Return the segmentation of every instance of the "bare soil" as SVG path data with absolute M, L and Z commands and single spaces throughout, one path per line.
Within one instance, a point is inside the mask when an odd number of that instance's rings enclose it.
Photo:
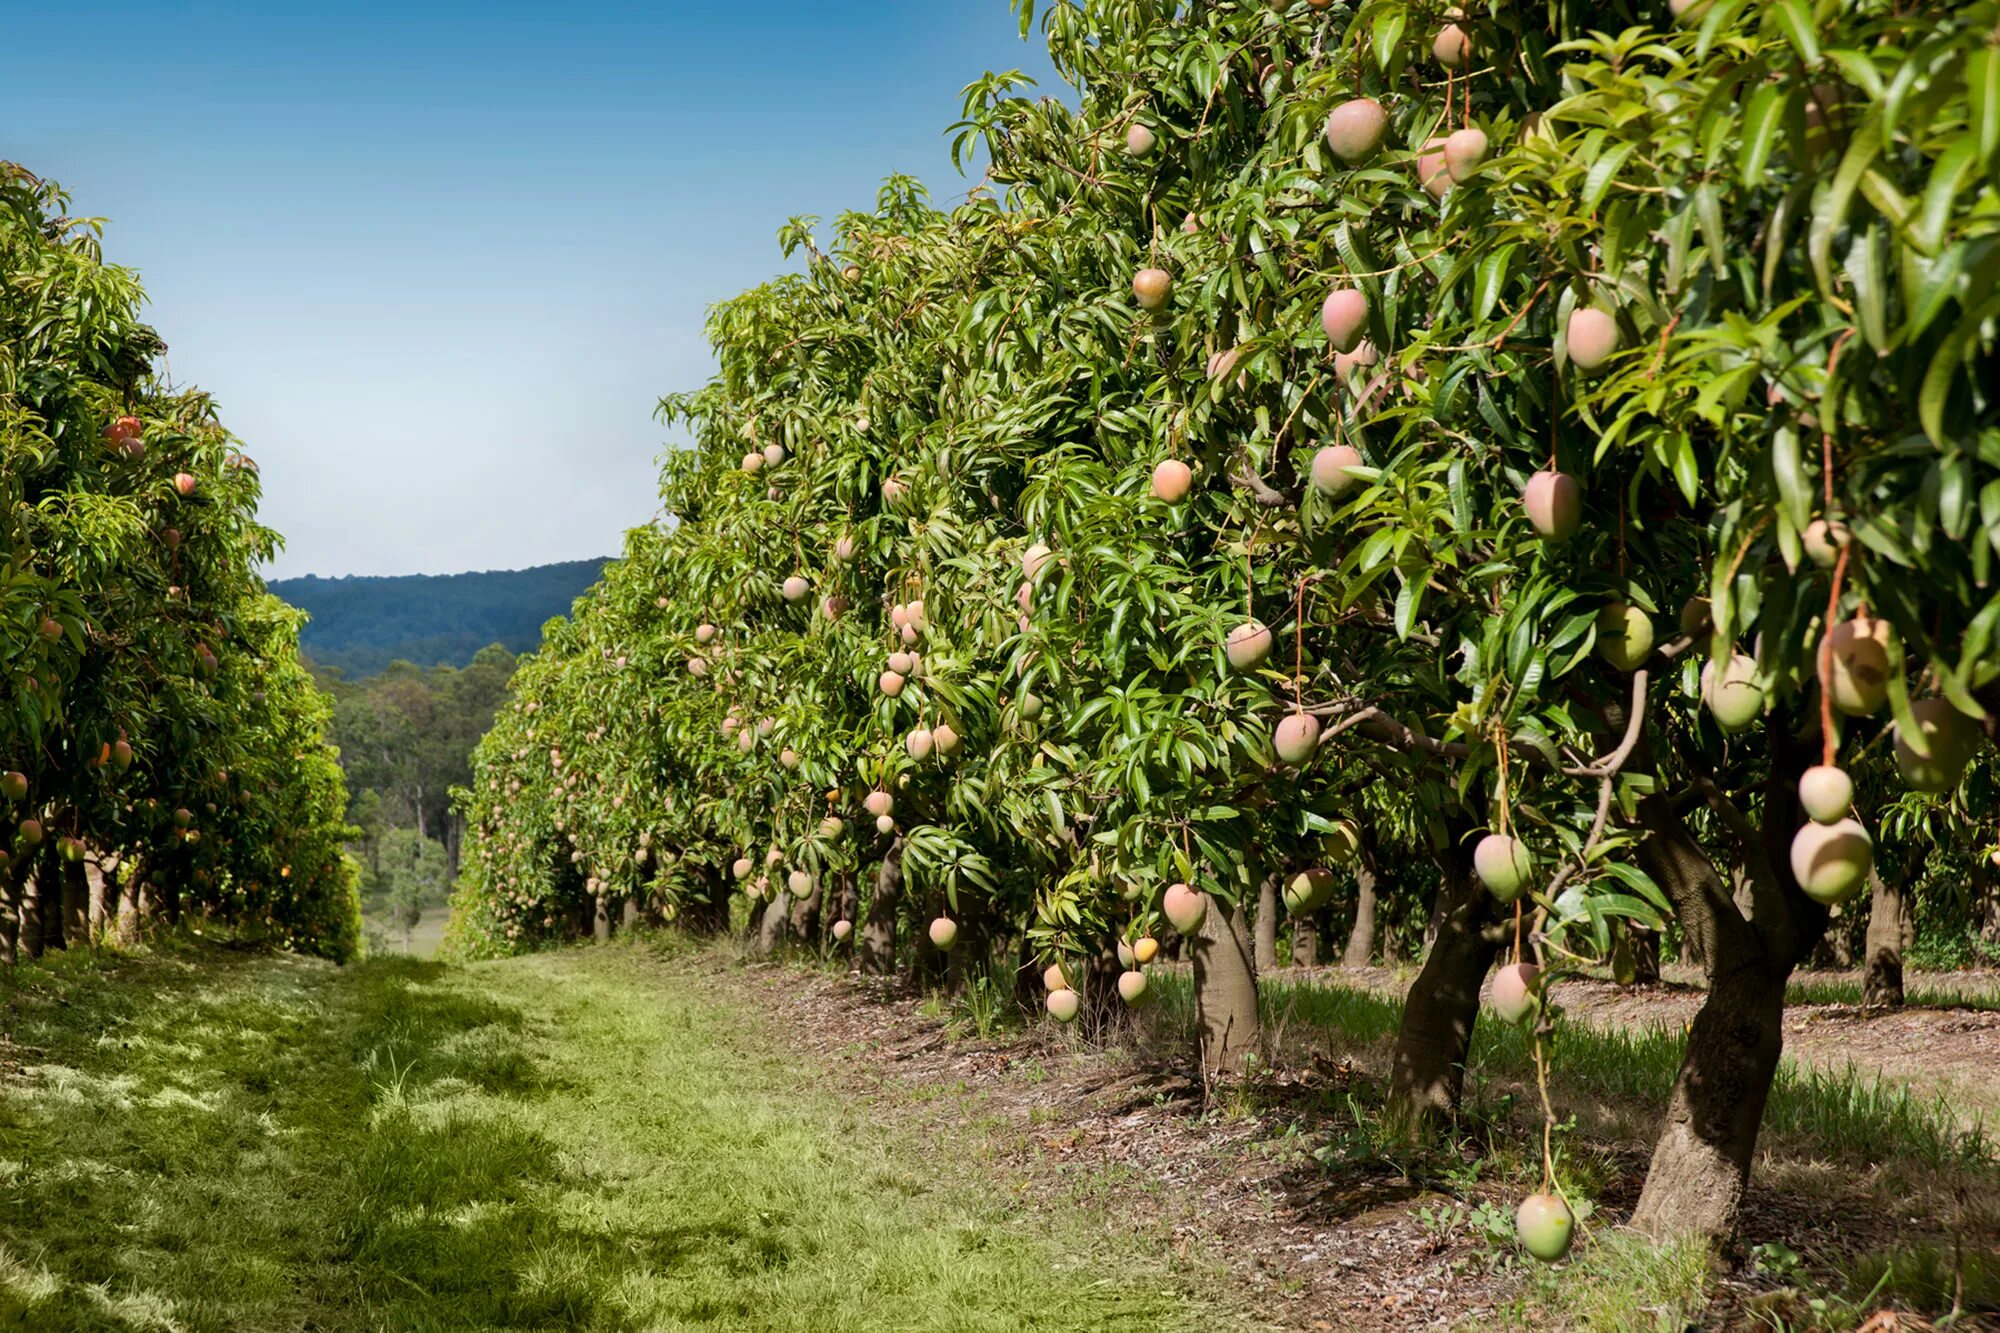
M 774 965 L 742 966 L 719 950 L 698 963 L 772 1017 L 806 1058 L 947 1168 L 971 1156 L 1028 1209 L 1090 1208 L 1106 1228 L 1148 1234 L 1183 1261 L 1191 1278 L 1226 1281 L 1261 1322 L 1307 1330 L 1394 1330 L 1513 1326 L 1523 1318 L 1524 1261 L 1488 1240 L 1469 1212 L 1482 1203 L 1510 1212 L 1523 1189 L 1469 1137 L 1461 1155 L 1388 1156 L 1371 1147 L 1351 1108 L 1367 1105 L 1387 1062 L 1381 1048 L 1338 1055 L 1304 1041 L 1274 1053 L 1275 1072 L 1253 1088 L 1211 1098 L 1186 1065 L 1124 1048 L 1092 1049 L 1046 1024 L 991 1039 L 952 1034 L 918 996 L 884 982 Z M 1950 1246 L 1946 1204 L 1913 1196 L 1906 1173 L 1765 1150 L 1746 1206 L 1742 1245 L 1779 1241 L 1825 1272 L 1835 1257 L 1924 1241 Z M 1883 1069 L 1961 1096 L 1960 1083 L 2000 1106 L 2000 1042 L 2000 1015 L 1936 1010 L 1861 1017 L 1818 1005 L 1791 1016 L 1787 1048 L 1807 1060 L 1876 1059 Z M 1576 1151 L 1594 1161 L 1598 1226 L 1617 1226 L 1636 1202 L 1660 1108 L 1558 1108 L 1580 1110 Z M 1777 1314 L 1801 1328 L 1802 1294 L 1748 1269 L 1719 1278 L 1700 1328 L 1763 1328 Z M 1571 1011 L 1603 1024 L 1685 1022 L 1701 997 L 1674 985 L 1635 995 L 1608 984 L 1578 983 L 1563 996 Z M 1408 973 L 1342 970 L 1327 980 L 1401 992 Z M 1505 1139 L 1528 1139 L 1533 1127 L 1521 1123 L 1485 1127 Z M 1880 1328 L 1928 1328 L 1909 1316 Z

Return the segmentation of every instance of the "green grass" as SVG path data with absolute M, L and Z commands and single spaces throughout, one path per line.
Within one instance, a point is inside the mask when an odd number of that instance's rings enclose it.
M 1854 1070 L 1828 1071 L 1802 1067 L 1787 1059 L 1780 1065 L 1763 1122 L 1767 1131 L 1812 1142 L 1817 1151 L 1859 1162 L 1879 1161 L 1884 1145 L 1935 1170 L 1992 1172 L 2000 1167 L 1995 1141 L 1980 1124 L 1967 1128 L 1944 1097 L 1924 1098 L 1894 1084 Z M 1666 1105 L 1684 1050 L 1684 1032 L 1676 1027 L 1605 1029 L 1557 1017 L 1551 1053 L 1551 1083 L 1560 1093 L 1627 1102 L 1656 1110 Z M 1346 1045 L 1366 1045 L 1391 1040 L 1400 1026 L 1401 1000 L 1323 981 L 1271 979 L 1259 984 L 1266 1031 L 1304 1029 L 1327 1033 Z M 1518 1081 L 1533 1076 L 1532 1035 L 1529 1029 L 1503 1024 L 1489 1014 L 1476 1027 L 1468 1069 L 1469 1083 L 1496 1078 Z M 1160 973 L 1151 982 L 1159 1022 L 1177 1034 L 1193 1031 L 1192 982 L 1184 973 Z
M 1712 1261 L 1705 1245 L 1694 1241 L 1662 1242 L 1627 1232 L 1599 1229 L 1572 1261 L 1556 1267 L 1525 1261 L 1525 1291 L 1501 1316 L 1510 1327 L 1617 1330 L 1621 1333 L 1677 1333 L 1696 1326 L 1708 1302 L 1707 1286 Z
M 1137 1240 L 1108 1236 L 1083 1213 L 1037 1216 L 1009 1206 L 971 1142 L 912 1142 L 834 1091 L 754 1013 L 707 985 L 699 963 L 620 945 L 461 967 L 390 958 L 342 970 L 283 957 L 185 947 L 93 967 L 67 960 L 24 970 L 7 1054 L 25 1067 L 0 1076 L 0 1328 L 69 1329 L 865 1329 L 1174 1328 L 1231 1323 L 1227 1313 L 1196 1307 Z
M 2000 992 L 1985 986 L 1971 986 L 1927 979 L 1905 978 L 1905 1007 L 1914 1008 L 1957 1009 L 2000 1011 Z M 1793 981 L 1787 986 L 1787 1004 L 1860 1006 L 1863 996 L 1863 986 L 1859 980 L 1813 978 Z

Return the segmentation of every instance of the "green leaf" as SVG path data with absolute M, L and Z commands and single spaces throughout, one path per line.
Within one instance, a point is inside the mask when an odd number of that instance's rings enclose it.
M 1809 69 L 1819 64 L 1821 55 L 1810 5 L 1804 0 L 1779 0 L 1766 11 L 1777 23 L 1803 64 Z
M 1911 229 L 1912 239 L 1925 255 L 1935 255 L 1943 244 L 1952 206 L 1964 181 L 1972 175 L 1978 149 L 1977 139 L 1969 133 L 1956 138 L 1934 165 L 1921 204 L 1918 218 Z
M 1990 41 L 1974 48 L 1967 58 L 1966 73 L 1972 130 L 1976 137 L 1980 163 L 1991 164 L 2000 146 L 2000 53 Z
M 1384 71 L 1389 70 L 1406 26 L 1407 14 L 1403 6 L 1399 4 L 1385 7 L 1377 13 L 1372 25 L 1372 37 L 1374 57 L 1377 68 Z
M 1753 187 L 1761 184 L 1770 155 L 1783 129 L 1788 100 L 1787 94 L 1777 84 L 1766 84 L 1753 95 L 1745 114 L 1739 172 L 1739 178 L 1744 185 Z
M 1774 480 L 1786 515 L 1796 531 L 1803 531 L 1811 520 L 1813 501 L 1811 484 L 1805 472 L 1800 441 L 1796 432 L 1789 426 L 1783 426 L 1774 431 L 1769 457 Z
M 1639 147 L 1638 142 L 1624 142 L 1605 153 L 1593 162 L 1585 178 L 1581 194 L 1581 203 L 1586 212 L 1594 213 L 1624 164 Z
M 1880 351 L 1886 351 L 1890 344 L 1886 311 L 1886 278 L 1882 265 L 1881 227 L 1872 223 L 1856 235 L 1844 268 L 1854 289 L 1854 300 L 1862 337 L 1868 345 Z
M 1835 234 L 1843 223 L 1862 177 L 1879 153 L 1881 145 L 1879 121 L 1871 117 L 1856 134 L 1842 160 L 1831 185 L 1827 188 L 1814 212 L 1808 235 L 1808 255 L 1823 296 L 1830 300 L 1837 297 L 1832 274 L 1831 254 Z
M 1475 323 L 1483 323 L 1489 319 L 1499 300 L 1512 257 L 1519 248 L 1518 244 L 1506 244 L 1495 250 L 1480 262 L 1475 273 L 1473 306 Z

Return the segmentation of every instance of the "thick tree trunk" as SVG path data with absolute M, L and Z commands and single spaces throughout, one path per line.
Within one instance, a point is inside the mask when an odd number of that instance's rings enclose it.
M 1246 925 L 1242 906 L 1211 896 L 1192 950 L 1200 1056 L 1205 1076 L 1225 1078 L 1241 1074 L 1247 1060 L 1258 1053 L 1261 1041 L 1254 948 Z
M 787 889 L 779 889 L 767 906 L 760 921 L 757 945 L 758 955 L 770 956 L 785 938 L 788 931 L 790 919 L 791 895 Z
M 135 942 L 140 938 L 145 922 L 146 903 L 145 888 L 150 866 L 145 860 L 128 858 L 123 861 L 119 877 L 119 905 L 117 915 L 117 937 L 122 942 Z
M 31 959 L 42 957 L 47 934 L 44 911 L 47 900 L 45 889 L 48 873 L 43 852 L 39 849 L 22 855 L 28 866 L 28 873 L 21 886 L 21 905 L 18 921 L 19 952 Z
M 810 893 L 793 904 L 791 915 L 791 931 L 794 938 L 803 945 L 814 946 L 820 914 L 822 899 L 822 886 L 816 878 Z
M 1260 879 L 1258 901 L 1254 925 L 1255 937 L 1255 965 L 1260 974 L 1274 971 L 1279 967 L 1276 942 L 1280 913 L 1279 873 L 1274 870 Z
M 611 937 L 612 927 L 610 908 L 606 895 L 599 893 L 594 896 L 592 907 L 592 932 L 594 940 L 599 943 L 608 942 Z
M 105 871 L 97 860 L 85 860 L 84 865 L 88 898 L 88 925 L 92 938 L 108 938 L 115 918 L 117 898 L 116 876 Z
M 1357 901 L 1355 919 L 1342 956 L 1342 966 L 1349 968 L 1366 967 L 1372 959 L 1375 948 L 1377 874 L 1372 856 L 1365 852 L 1356 861 Z
M 1901 888 L 1879 874 L 1871 872 L 1872 898 L 1866 940 L 1863 1004 L 1869 1007 L 1900 1007 L 1904 1004 L 1903 953 L 1911 916 L 1909 903 Z
M 91 895 L 84 865 L 81 861 L 59 860 L 61 884 L 62 934 L 65 947 L 88 947 L 91 940 L 89 918 Z
M 1657 985 L 1660 981 L 1661 938 L 1658 932 L 1627 925 L 1634 966 L 1634 983 L 1640 985 Z
M 628 895 L 622 901 L 619 923 L 619 931 L 629 933 L 639 925 L 640 909 L 637 897 Z
M 686 920 L 691 929 L 704 934 L 721 934 L 729 925 L 731 889 L 730 881 L 719 866 L 708 865 L 700 868 L 701 889 Z
M 897 921 L 903 880 L 902 869 L 903 841 L 897 836 L 887 851 L 877 871 L 875 887 L 868 906 L 860 953 L 861 971 L 872 975 L 891 976 L 895 968 Z
M 31 859 L 23 855 L 11 858 L 5 871 L 0 874 L 0 965 L 14 966 L 26 951 L 23 939 L 24 890 Z
M 1293 918 L 1291 946 L 1291 965 L 1297 967 L 1311 967 L 1317 964 L 1320 930 L 1317 912 Z
M 1761 1119 L 1781 1053 L 1785 980 L 1759 961 L 1720 970 L 1690 1029 L 1683 1062 L 1631 1226 L 1653 1236 L 1698 1235 L 1717 1245 L 1726 1242 L 1734 1231 L 1747 1184 Z
M 1667 894 L 1684 933 L 1698 939 L 1710 971 L 1708 996 L 1692 1024 L 1665 1120 L 1632 1222 L 1633 1228 L 1655 1237 L 1696 1236 L 1720 1247 L 1732 1237 L 1739 1219 L 1761 1121 L 1781 1053 L 1786 982 L 1794 966 L 1811 953 L 1826 931 L 1828 911 L 1801 893 L 1789 874 L 1789 843 L 1802 818 L 1797 799 L 1797 777 L 1818 756 L 1809 739 L 1774 723 L 1764 733 L 1770 750 L 1760 822 L 1754 824 L 1712 790 L 1709 799 L 1734 839 L 1731 882 L 1726 883 L 1663 792 L 1642 799 L 1638 815 L 1649 834 L 1638 849 L 1642 862 Z
M 1433 941 L 1421 972 L 1408 993 L 1392 1060 L 1390 1105 L 1416 1129 L 1446 1124 L 1457 1115 L 1462 1100 L 1464 1073 L 1478 1011 L 1480 987 L 1501 946 L 1500 936 L 1486 929 L 1490 899 L 1471 874 L 1462 840 L 1454 829 L 1452 849 L 1441 859 L 1444 875 L 1431 925 Z

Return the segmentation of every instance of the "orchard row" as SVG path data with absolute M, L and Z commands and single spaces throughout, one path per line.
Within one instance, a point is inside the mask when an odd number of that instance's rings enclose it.
M 277 536 L 255 521 L 259 471 L 222 427 L 207 396 L 171 385 L 153 368 L 165 345 L 137 316 L 144 296 L 132 274 L 102 261 L 98 225 L 69 215 L 61 192 L 16 165 L 0 162 L 0 457 L 0 648 L 7 696 L 0 720 L 0 961 L 90 942 L 100 930 L 136 931 L 147 919 L 209 918 L 306 951 L 345 959 L 360 947 L 355 872 L 342 851 L 346 792 L 324 733 L 329 707 L 296 656 L 299 615 L 265 592 L 255 564 L 275 551 Z
M 1993 569 L 2000 542 L 2000 414 L 1994 405 L 2000 103 L 1992 5 L 1653 5 L 1460 12 L 1429 5 L 1062 0 L 1040 16 L 1068 101 L 1025 96 L 1017 74 L 975 81 L 952 142 L 984 175 L 966 203 L 945 211 L 900 177 L 821 246 L 807 218 L 780 234 L 803 268 L 716 307 L 717 378 L 662 405 L 696 440 L 664 463 L 665 509 L 522 667 L 465 797 L 476 839 L 452 932 L 468 951 L 531 948 L 634 912 L 716 929 L 741 891 L 770 946 L 794 934 L 947 985 L 995 968 L 1092 1033 L 1145 994 L 1150 959 L 1192 960 L 1206 1068 L 1226 1078 L 1257 1050 L 1256 963 L 1281 909 L 1306 922 L 1350 886 L 1428 917 L 1433 937 L 1397 1042 L 1394 1097 L 1417 1124 L 1455 1113 L 1482 980 L 1497 961 L 1499 1015 L 1545 1032 L 1554 980 L 1664 942 L 1711 977 L 1634 1223 L 1721 1239 L 1733 1230 L 1780 1044 L 1784 982 L 1871 880 L 1874 820 L 1894 813 L 1963 852 L 1992 850 L 1985 739 L 2000 698 Z M 1550 1259 L 1567 1249 L 1571 1215 L 1554 1160 L 1520 1216 L 1524 1243 Z

